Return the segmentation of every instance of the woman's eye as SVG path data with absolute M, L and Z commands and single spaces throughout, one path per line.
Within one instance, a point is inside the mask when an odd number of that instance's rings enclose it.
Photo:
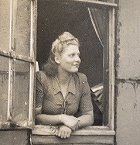
M 75 56 L 75 54 L 71 54 L 68 56 L 73 57 Z
M 80 56 L 79 52 L 78 54 L 73 53 L 73 54 L 68 55 L 71 57 L 76 57 L 74 56 L 80 57 Z

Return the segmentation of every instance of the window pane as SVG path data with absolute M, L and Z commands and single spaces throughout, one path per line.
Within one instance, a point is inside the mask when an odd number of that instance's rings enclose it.
M 8 69 L 9 63 L 9 59 L 4 57 L 0 56 L 0 94 L 1 92 L 0 99 L 0 122 L 3 122 L 7 120 L 7 113 L 8 97 L 8 76 L 9 72 L 8 74 L 9 67 Z
M 15 45 L 15 48 L 14 48 L 17 53 L 25 56 L 29 56 L 30 55 L 29 51 L 30 53 L 30 21 L 31 11 L 30 13 L 31 9 L 31 3 L 30 5 L 31 1 L 29 0 L 17 0 L 17 3 L 14 4 L 14 9 L 16 14 L 14 16 L 14 22 L 15 20 L 14 24 L 15 34 L 14 38 L 16 39 L 13 40 Z
M 9 43 L 10 27 L 10 0 L 0 0 L 0 50 L 8 50 L 9 48 Z
M 19 121 L 25 121 L 23 120 L 27 121 L 28 117 L 29 107 L 29 82 L 30 78 L 29 80 L 30 74 L 30 64 L 26 62 L 15 60 L 15 67 L 14 74 L 13 91 L 13 119 L 18 122 Z

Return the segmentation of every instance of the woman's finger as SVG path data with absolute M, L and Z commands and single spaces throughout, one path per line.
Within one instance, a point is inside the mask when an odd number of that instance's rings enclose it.
M 65 138 L 63 139 L 70 137 L 72 131 L 71 130 L 71 129 L 65 126 L 61 126 L 58 131 L 57 136 L 61 137 L 59 138 Z
M 71 133 L 69 132 L 68 131 L 65 135 L 65 138 L 69 138 Z
M 60 130 L 60 134 L 59 134 L 61 138 L 64 138 L 65 136 L 65 132 L 62 130 Z
M 66 131 L 65 130 L 63 138 L 67 138 L 67 136 L 68 132 Z

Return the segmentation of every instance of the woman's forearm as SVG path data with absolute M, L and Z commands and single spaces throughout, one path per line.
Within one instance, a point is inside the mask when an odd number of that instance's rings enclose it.
M 42 114 L 38 114 L 37 116 L 36 114 L 35 122 L 36 120 L 36 124 L 49 125 L 57 125 L 62 123 L 60 119 L 60 115 L 50 115 Z
M 94 121 L 94 118 L 93 113 L 94 112 L 90 111 L 88 113 L 79 117 L 78 118 L 79 121 L 78 126 L 80 128 L 88 126 L 93 125 Z
M 54 125 L 63 124 L 70 127 L 71 125 L 75 124 L 76 120 L 77 121 L 75 117 L 74 116 L 64 115 L 66 114 L 53 115 L 41 114 L 37 114 L 35 120 L 36 120 L 36 124 L 49 125 Z M 94 121 L 93 112 L 94 111 L 90 111 L 85 114 L 79 117 L 78 118 L 79 122 L 78 123 L 78 128 L 79 128 L 92 125 Z

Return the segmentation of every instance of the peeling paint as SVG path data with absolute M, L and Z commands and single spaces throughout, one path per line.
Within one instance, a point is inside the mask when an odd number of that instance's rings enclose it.
M 122 79 L 116 78 L 116 82 L 117 84 L 120 83 L 129 83 L 133 85 L 133 86 L 137 84 L 137 85 L 140 84 L 140 80 L 138 79 Z

